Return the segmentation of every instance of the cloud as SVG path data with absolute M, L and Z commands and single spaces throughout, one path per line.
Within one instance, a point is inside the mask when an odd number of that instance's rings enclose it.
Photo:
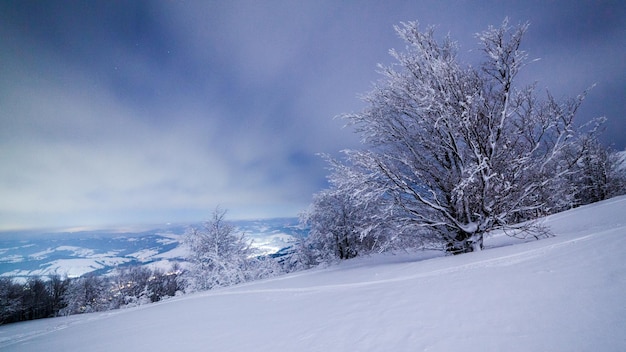
M 122 3 L 0 3 L 0 157 L 0 228 L 32 226 L 100 224 L 123 222 L 198 220 L 218 204 L 230 209 L 233 218 L 294 215 L 305 208 L 313 193 L 325 186 L 325 166 L 315 153 L 337 154 L 340 150 L 358 146 L 358 137 L 333 116 L 364 108 L 357 96 L 369 90 L 378 77 L 375 64 L 392 62 L 387 50 L 404 47 L 391 28 L 400 21 L 419 20 L 424 26 L 435 24 L 442 36 L 448 33 L 461 42 L 461 56 L 475 58 L 475 33 L 511 15 L 512 23 L 528 20 L 532 23 L 526 42 L 531 57 L 541 57 L 542 61 L 528 66 L 528 81 L 540 79 L 539 87 L 547 87 L 558 96 L 575 94 L 597 82 L 588 99 L 589 115 L 601 114 L 617 120 L 609 130 L 621 148 L 625 145 L 623 120 L 624 64 L 624 12 L 609 5 L 590 6 L 537 2 L 520 4 L 448 2 L 349 3 L 333 1 L 297 2 L 289 1 L 169 2 Z

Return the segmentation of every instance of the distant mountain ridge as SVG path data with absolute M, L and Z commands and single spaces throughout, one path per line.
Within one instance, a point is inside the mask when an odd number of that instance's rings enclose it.
M 63 276 L 76 277 L 90 273 L 97 274 L 105 274 L 119 266 L 136 265 L 144 265 L 160 267 L 167 270 L 174 262 L 185 263 L 186 250 L 182 244 L 183 236 L 187 228 L 200 224 L 178 225 L 159 226 L 152 229 L 136 231 L 128 230 L 99 230 L 68 232 L 26 231 L 16 231 L 0 233 L 0 276 L 19 278 L 38 276 L 44 277 L 56 274 Z M 271 254 L 291 245 L 297 237 L 306 235 L 306 230 L 300 227 L 297 218 L 276 218 L 270 219 L 231 221 L 235 226 L 251 240 L 252 246 L 256 248 L 263 254 Z

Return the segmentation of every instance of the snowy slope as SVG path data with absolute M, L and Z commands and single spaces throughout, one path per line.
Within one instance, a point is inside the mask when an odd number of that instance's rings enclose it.
M 137 308 L 0 326 L 0 350 L 13 351 L 626 351 L 626 196 L 550 216 L 545 222 L 555 231 L 556 237 L 538 241 L 518 241 L 500 236 L 493 237 L 485 244 L 498 246 L 481 252 L 449 257 L 430 252 L 361 258 L 324 269 L 311 270 L 282 277 L 170 300 Z

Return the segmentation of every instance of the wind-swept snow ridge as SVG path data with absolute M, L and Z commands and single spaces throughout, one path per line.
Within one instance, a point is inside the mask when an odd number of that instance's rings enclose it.
M 329 268 L 311 270 L 268 280 L 176 298 L 160 303 L 123 310 L 43 320 L 0 326 L 0 350 L 17 351 L 349 351 L 626 351 L 626 238 L 626 197 L 619 197 L 548 217 L 544 223 L 553 229 L 555 237 L 527 242 L 511 239 L 505 244 L 502 237 L 492 238 L 500 246 L 479 252 L 445 257 L 433 252 L 375 256 L 347 261 Z

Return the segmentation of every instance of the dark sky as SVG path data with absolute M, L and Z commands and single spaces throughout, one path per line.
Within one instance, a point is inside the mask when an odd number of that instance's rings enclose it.
M 398 22 L 417 20 L 424 26 L 435 25 L 440 35 L 449 34 L 460 43 L 460 57 L 472 64 L 478 57 L 475 34 L 509 17 L 512 24 L 529 21 L 531 25 L 522 47 L 538 61 L 528 65 L 522 78 L 559 97 L 575 96 L 594 84 L 578 116 L 582 122 L 596 116 L 608 117 L 603 141 L 622 151 L 626 146 L 626 6 L 620 1 L 281 1 L 0 1 L 0 229 L 58 226 L 94 226 L 203 220 L 217 204 L 229 209 L 231 218 L 294 216 L 307 207 L 313 193 L 325 186 L 325 165 L 315 153 L 332 153 L 358 146 L 358 138 L 333 116 L 362 109 L 358 95 L 367 92 L 378 78 L 375 65 L 392 63 L 388 50 L 405 48 L 392 29 Z

